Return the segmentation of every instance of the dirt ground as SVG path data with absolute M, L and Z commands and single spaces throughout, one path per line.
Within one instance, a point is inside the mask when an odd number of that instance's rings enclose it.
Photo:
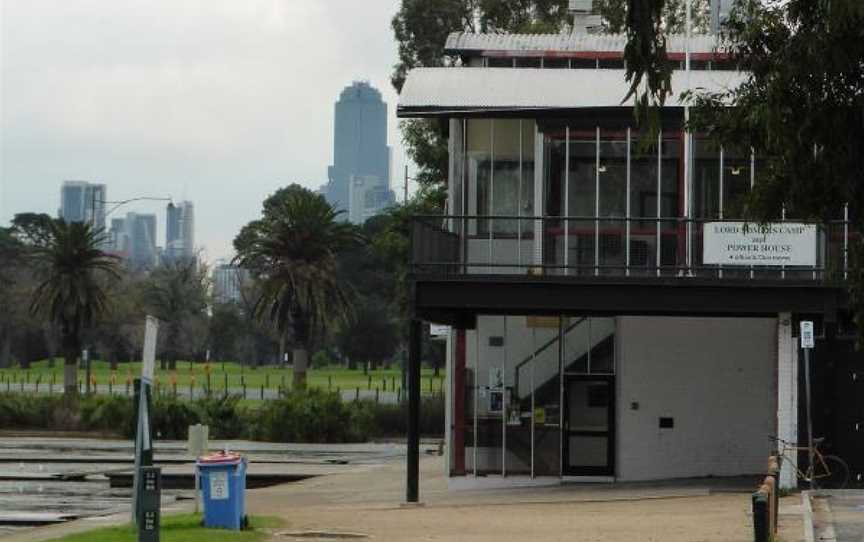
M 301 483 L 250 491 L 247 503 L 249 513 L 281 516 L 288 524 L 272 537 L 272 541 L 325 540 L 335 534 L 355 533 L 376 541 L 499 542 L 503 541 L 634 542 L 748 542 L 753 540 L 749 493 L 710 493 L 704 488 L 666 486 L 617 489 L 613 486 L 529 488 L 494 490 L 447 491 L 440 458 L 425 458 L 421 463 L 421 507 L 405 507 L 400 504 L 404 499 L 404 466 L 396 464 L 352 473 L 307 480 Z M 781 517 L 781 541 L 792 542 L 801 541 L 800 497 L 792 496 L 784 499 Z

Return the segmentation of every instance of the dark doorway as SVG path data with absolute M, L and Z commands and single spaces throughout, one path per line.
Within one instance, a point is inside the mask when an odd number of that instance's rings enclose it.
M 814 437 L 826 439 L 821 447 L 823 453 L 837 455 L 849 465 L 849 487 L 864 487 L 864 352 L 856 350 L 854 337 L 829 337 L 818 339 L 811 356 L 812 396 L 813 404 L 812 408 Z M 803 352 L 799 350 L 799 445 L 807 446 Z M 798 459 L 800 468 L 806 469 L 807 453 L 799 453 Z
M 564 384 L 564 398 L 565 412 L 563 432 L 563 474 L 573 476 L 614 476 L 615 434 L 615 412 L 614 375 L 565 375 Z

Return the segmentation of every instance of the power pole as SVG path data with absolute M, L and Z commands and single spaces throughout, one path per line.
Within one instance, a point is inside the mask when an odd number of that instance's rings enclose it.
M 404 170 L 404 187 L 403 204 L 407 204 L 408 198 L 408 179 L 409 181 L 408 172 L 408 166 L 406 163 Z

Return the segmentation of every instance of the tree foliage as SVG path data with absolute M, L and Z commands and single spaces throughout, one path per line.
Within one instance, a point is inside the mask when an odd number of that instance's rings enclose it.
M 331 324 L 346 320 L 351 308 L 349 292 L 337 281 L 336 264 L 337 254 L 361 242 L 361 238 L 351 224 L 339 220 L 339 213 L 322 197 L 296 184 L 277 191 L 264 202 L 262 218 L 245 225 L 233 243 L 238 254 L 235 260 L 240 266 L 250 270 L 260 283 L 261 295 L 254 310 L 258 317 L 271 323 L 281 333 L 291 332 L 295 346 L 294 364 L 295 386 L 305 387 L 305 372 L 311 340 L 317 334 L 323 334 Z
M 842 218 L 844 204 L 850 204 L 852 222 L 860 229 L 864 224 L 864 185 L 859 179 L 864 168 L 864 36 L 864 4 L 858 0 L 805 0 L 769 1 L 745 0 L 736 4 L 725 30 L 728 53 L 747 77 L 739 87 L 716 93 L 691 93 L 690 98 L 695 107 L 691 129 L 708 133 L 726 146 L 748 152 L 752 149 L 760 158 L 761 165 L 753 192 L 746 203 L 746 216 L 762 221 L 779 218 L 785 208 L 787 217 L 825 221 Z M 864 322 L 864 250 L 853 237 L 850 286 L 859 330 Z
M 160 320 L 159 341 L 164 363 L 168 364 L 172 369 L 176 368 L 176 362 L 181 356 L 189 358 L 196 357 L 206 339 L 208 291 L 207 267 L 193 259 L 183 259 L 175 262 L 167 263 L 153 270 L 143 283 L 143 291 L 142 302 L 148 313 Z
M 108 313 L 111 302 L 107 295 L 103 281 L 120 279 L 118 259 L 105 253 L 100 248 L 103 241 L 101 234 L 93 230 L 89 224 L 77 222 L 66 223 L 63 219 L 50 222 L 47 236 L 32 251 L 30 255 L 34 271 L 38 274 L 39 282 L 31 296 L 30 311 L 56 326 L 59 330 L 67 370 L 64 379 L 64 386 L 67 394 L 76 394 L 75 371 L 77 357 L 83 347 L 83 338 L 86 331 L 92 328 L 97 321 Z

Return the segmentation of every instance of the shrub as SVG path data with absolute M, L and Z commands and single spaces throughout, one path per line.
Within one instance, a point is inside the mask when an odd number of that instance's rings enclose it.
M 170 397 L 159 397 L 154 401 L 151 416 L 152 430 L 154 438 L 184 440 L 188 437 L 188 426 L 201 422 L 201 417 L 191 402 Z
M 388 437 L 407 435 L 408 403 L 404 401 L 399 404 L 379 404 L 366 400 L 355 404 L 362 410 L 366 410 L 371 413 L 372 419 L 370 426 L 372 430 L 368 435 L 376 437 Z M 444 436 L 444 413 L 445 405 L 444 400 L 439 396 L 434 397 L 424 397 L 421 401 L 419 426 L 421 435 L 432 437 Z
M 207 398 L 191 401 L 165 396 L 155 397 L 151 414 L 152 429 L 155 438 L 186 440 L 190 424 L 201 423 L 209 425 L 211 438 L 220 439 L 248 438 L 262 441 L 326 443 L 361 442 L 373 437 L 404 436 L 407 431 L 407 401 L 400 404 L 377 404 L 372 401 L 344 402 L 334 393 L 315 389 L 304 391 L 291 391 L 282 399 L 264 402 L 259 408 L 247 408 L 240 404 L 240 397 Z M 123 396 L 93 396 L 80 398 L 77 409 L 69 410 L 62 396 L 42 396 L 0 392 L 0 427 L 19 429 L 65 430 L 84 430 L 110 432 L 133 439 L 136 430 L 133 399 Z M 422 399 L 420 430 L 424 436 L 442 436 L 444 431 L 444 400 L 440 397 Z
M 194 408 L 202 423 L 209 426 L 209 433 L 213 438 L 228 439 L 243 438 L 248 432 L 248 427 L 252 421 L 247 411 L 239 403 L 241 396 L 228 396 L 198 399 L 194 401 Z
M 128 434 L 134 425 L 134 412 L 133 401 L 130 397 L 114 396 L 92 396 L 80 400 L 80 423 L 81 429 L 90 430 L 96 430 L 108 432 L 115 432 L 119 430 L 124 434 Z
M 344 442 L 354 440 L 365 440 L 366 436 L 352 428 L 352 413 L 348 406 L 344 404 L 336 394 L 314 389 L 302 391 L 291 391 L 281 399 L 267 402 L 257 410 L 257 419 L 249 436 L 254 439 L 281 442 L 308 442 L 323 443 Z
M 0 397 L 0 426 L 10 428 L 24 429 L 45 427 L 63 429 L 71 429 L 71 427 L 56 427 L 58 419 L 63 410 L 62 397 L 43 397 L 13 393 L 2 393 Z

